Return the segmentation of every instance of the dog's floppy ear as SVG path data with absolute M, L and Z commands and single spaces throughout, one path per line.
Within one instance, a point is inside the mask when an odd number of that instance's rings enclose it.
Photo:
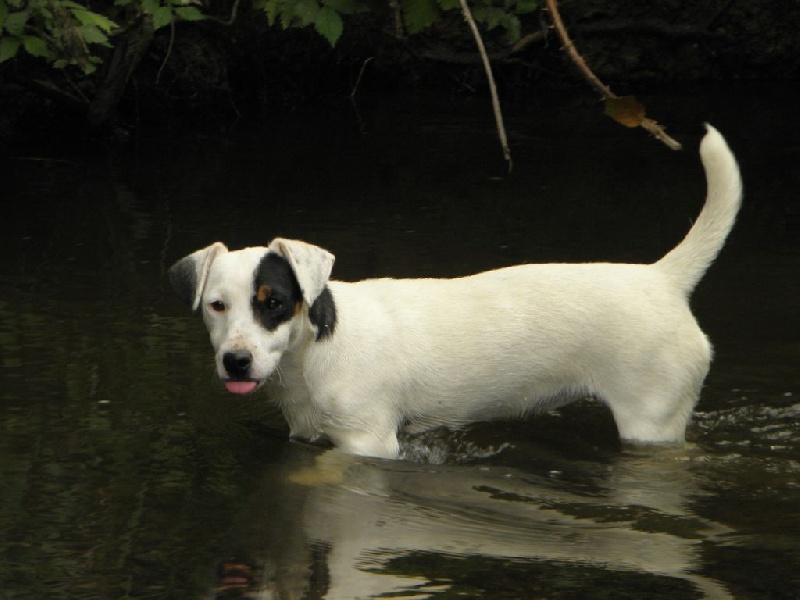
M 199 306 L 208 277 L 209 271 L 214 258 L 220 254 L 229 252 L 227 247 L 219 241 L 193 253 L 176 262 L 168 271 L 168 277 L 173 288 L 181 299 L 195 311 Z
M 327 284 L 333 267 L 334 257 L 331 253 L 319 247 L 300 241 L 280 238 L 276 238 L 270 243 L 268 250 L 281 256 L 287 260 L 296 277 L 306 303 L 310 307 L 322 292 Z

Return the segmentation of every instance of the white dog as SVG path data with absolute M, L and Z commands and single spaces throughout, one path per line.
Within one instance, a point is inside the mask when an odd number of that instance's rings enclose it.
M 396 433 L 440 426 L 459 427 L 475 421 L 515 417 L 590 395 L 609 404 L 622 439 L 643 442 L 676 442 L 684 440 L 685 429 L 710 364 L 711 346 L 689 309 L 688 297 L 722 247 L 741 204 L 741 182 L 736 161 L 719 132 L 710 127 L 699 148 L 709 186 L 705 205 L 694 226 L 679 245 L 654 264 L 529 264 L 499 269 L 457 279 L 376 279 L 350 283 L 329 280 L 334 258 L 327 250 L 299 241 L 275 238 L 269 246 L 230 251 L 219 241 L 178 261 L 168 272 L 172 285 L 187 304 L 201 309 L 215 351 L 217 372 L 230 392 L 244 395 L 263 385 L 285 414 L 292 435 L 313 440 L 325 436 L 346 453 L 396 459 L 399 449 Z

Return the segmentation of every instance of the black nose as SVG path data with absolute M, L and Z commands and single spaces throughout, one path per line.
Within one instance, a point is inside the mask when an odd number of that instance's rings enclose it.
M 252 361 L 252 353 L 246 350 L 239 350 L 241 351 L 227 352 L 223 355 L 223 364 L 229 376 L 233 378 L 244 378 L 248 377 Z

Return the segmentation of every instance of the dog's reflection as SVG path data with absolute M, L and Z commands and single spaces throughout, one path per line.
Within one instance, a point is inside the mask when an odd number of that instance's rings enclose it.
M 678 581 L 709 598 L 731 598 L 723 585 L 700 574 L 700 544 L 726 532 L 723 527 L 692 514 L 685 499 L 697 491 L 689 461 L 675 449 L 621 454 L 607 463 L 596 462 L 577 478 L 570 479 L 569 469 L 583 469 L 576 460 L 539 473 L 490 464 L 431 465 L 363 459 L 332 450 L 321 452 L 301 445 L 286 444 L 281 458 L 264 473 L 263 484 L 242 514 L 226 556 L 236 557 L 222 562 L 216 595 L 264 599 L 311 598 L 348 599 L 400 594 L 404 597 L 428 597 L 450 585 L 445 577 L 426 577 L 424 568 L 398 569 L 397 564 L 410 564 L 424 556 L 469 557 L 552 563 L 565 566 L 588 565 L 614 572 L 635 572 Z

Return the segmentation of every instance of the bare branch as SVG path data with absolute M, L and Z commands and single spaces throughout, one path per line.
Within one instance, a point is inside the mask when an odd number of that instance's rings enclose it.
M 218 17 L 210 15 L 206 15 L 206 20 L 212 21 L 226 26 L 231 26 L 234 22 L 236 18 L 239 6 L 239 0 L 235 0 L 232 7 L 230 16 L 228 20 L 224 20 Z
M 30 90 L 50 98 L 75 110 L 85 110 L 88 105 L 85 95 L 77 89 L 74 94 L 49 81 L 30 78 L 11 78 L 14 82 Z M 68 84 L 73 83 L 68 80 Z
M 371 56 L 366 59 L 362 64 L 357 79 L 349 97 L 352 101 L 356 95 L 362 79 L 364 74 L 365 69 L 368 63 L 375 58 Z
M 562 42 L 564 49 L 572 61 L 590 84 L 598 90 L 604 98 L 613 98 L 617 96 L 593 73 L 577 50 L 568 33 L 558 10 L 556 0 L 545 0 L 555 28 Z
M 510 173 L 513 167 L 511 156 L 498 95 L 490 62 L 482 38 L 469 8 L 467 4 L 466 0 L 460 0 L 463 15 L 471 30 L 476 42 L 488 80 L 498 135 L 502 148 L 504 158 L 508 165 L 508 172 Z
M 604 100 L 618 100 L 620 97 L 613 93 L 610 88 L 599 79 L 592 71 L 577 50 L 568 33 L 558 10 L 557 0 L 546 0 L 546 4 L 556 30 L 567 54 L 587 81 L 600 92 Z M 682 147 L 678 141 L 669 136 L 663 128 L 653 119 L 642 117 L 638 124 L 670 148 L 679 151 Z
M 155 85 L 159 84 L 163 71 L 172 53 L 173 48 L 175 40 L 176 29 L 175 20 L 173 19 L 170 23 L 170 35 L 168 47 L 165 56 L 160 65 L 155 79 Z
M 541 41 L 545 39 L 545 33 L 539 30 L 530 33 L 520 38 L 512 47 L 509 52 L 509 54 L 514 54 L 520 52 L 524 48 L 533 43 Z
M 674 150 L 681 150 L 682 146 L 678 141 L 668 135 L 660 124 L 658 124 L 655 120 L 648 118 L 644 118 L 641 124 L 641 127 L 648 131 L 655 137 L 661 141 L 671 149 Z

